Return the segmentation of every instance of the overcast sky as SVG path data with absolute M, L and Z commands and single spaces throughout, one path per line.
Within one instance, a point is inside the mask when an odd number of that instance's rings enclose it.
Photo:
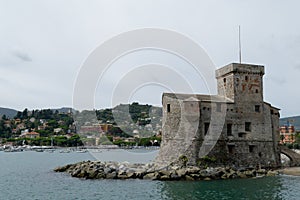
M 296 0 L 292 1 L 270 0 L 209 0 L 205 1 L 195 0 L 99 0 L 95 1 L 63 0 L 0 0 L 0 107 L 37 109 L 53 107 L 72 106 L 72 99 L 75 82 L 81 67 L 92 51 L 108 39 L 123 32 L 146 27 L 166 29 L 176 31 L 193 39 L 205 50 L 215 65 L 219 67 L 238 61 L 238 25 L 242 26 L 242 45 L 243 63 L 264 64 L 266 73 L 264 80 L 264 96 L 266 101 L 277 107 L 281 108 L 281 116 L 287 116 L 300 115 L 300 94 L 298 89 L 300 73 L 300 3 Z M 160 104 L 161 94 L 165 89 L 156 85 L 146 87 L 132 95 L 130 101 L 136 100 L 146 103 Z M 148 55 L 154 55 L 158 52 L 145 51 L 144 53 L 126 56 L 118 61 L 110 74 L 105 79 L 110 80 L 122 65 L 133 65 L 151 62 Z M 169 65 L 180 62 L 168 55 L 160 54 L 153 58 L 156 63 L 161 60 Z M 108 103 L 96 104 L 97 107 L 109 107 Z M 96 100 L 106 94 L 102 92 L 95 95 Z

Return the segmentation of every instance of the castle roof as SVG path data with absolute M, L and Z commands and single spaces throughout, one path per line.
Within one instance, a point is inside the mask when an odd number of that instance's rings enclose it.
M 233 100 L 230 99 L 223 96 L 217 95 L 208 95 L 196 94 L 192 94 L 174 93 L 163 93 L 163 96 L 167 96 L 168 97 L 177 99 L 185 101 L 194 101 L 211 102 L 229 103 L 234 103 Z
M 230 73 L 242 73 L 259 74 L 263 75 L 265 74 L 264 70 L 264 66 L 260 65 L 251 64 L 237 63 L 231 63 L 217 70 L 216 70 L 215 74 L 217 79 L 218 78 L 224 76 Z

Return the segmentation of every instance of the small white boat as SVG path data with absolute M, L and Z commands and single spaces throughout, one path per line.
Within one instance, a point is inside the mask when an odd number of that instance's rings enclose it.
M 10 148 L 4 149 L 4 152 L 22 152 L 23 150 L 23 149 L 18 147 L 16 148 L 12 147 Z
M 49 153 L 52 153 L 56 150 L 54 149 L 46 149 L 48 150 L 44 150 Z
M 76 150 L 77 153 L 87 153 L 89 151 L 85 149 L 80 149 L 82 150 Z
M 99 149 L 97 150 L 90 151 L 93 153 L 101 153 L 103 152 Z
M 70 150 L 68 149 L 63 149 L 65 150 L 60 150 L 59 153 L 70 153 Z

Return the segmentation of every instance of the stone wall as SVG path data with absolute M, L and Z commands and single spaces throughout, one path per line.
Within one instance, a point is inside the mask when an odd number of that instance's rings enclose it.
M 156 161 L 162 164 L 167 164 L 176 161 L 180 156 L 184 155 L 189 157 L 189 161 L 195 165 L 197 157 L 197 152 L 199 148 L 199 142 L 198 144 L 199 134 L 198 128 L 199 126 L 199 106 L 200 106 L 198 102 L 188 102 L 193 104 L 193 109 L 197 110 L 191 112 L 192 108 L 188 107 L 186 102 L 180 101 L 167 95 L 163 96 L 163 137 L 159 154 Z M 184 112 L 187 108 L 190 112 Z

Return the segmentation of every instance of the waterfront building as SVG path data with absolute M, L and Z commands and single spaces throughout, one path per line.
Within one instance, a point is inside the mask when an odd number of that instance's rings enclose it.
M 216 74 L 218 94 L 214 95 L 190 94 L 164 93 L 162 97 L 163 112 L 162 144 L 157 160 L 158 162 L 169 163 L 175 162 L 181 159 L 186 160 L 188 164 L 195 165 L 208 160 L 209 164 L 222 165 L 253 167 L 259 166 L 264 167 L 276 167 L 280 166 L 280 150 L 278 146 L 279 140 L 279 109 L 264 101 L 263 98 L 263 84 L 264 66 L 258 65 L 233 63 L 216 70 Z
M 288 123 L 289 124 L 280 127 L 280 143 L 283 144 L 291 144 L 295 143 L 296 139 L 296 134 L 295 127 L 292 125 Z

